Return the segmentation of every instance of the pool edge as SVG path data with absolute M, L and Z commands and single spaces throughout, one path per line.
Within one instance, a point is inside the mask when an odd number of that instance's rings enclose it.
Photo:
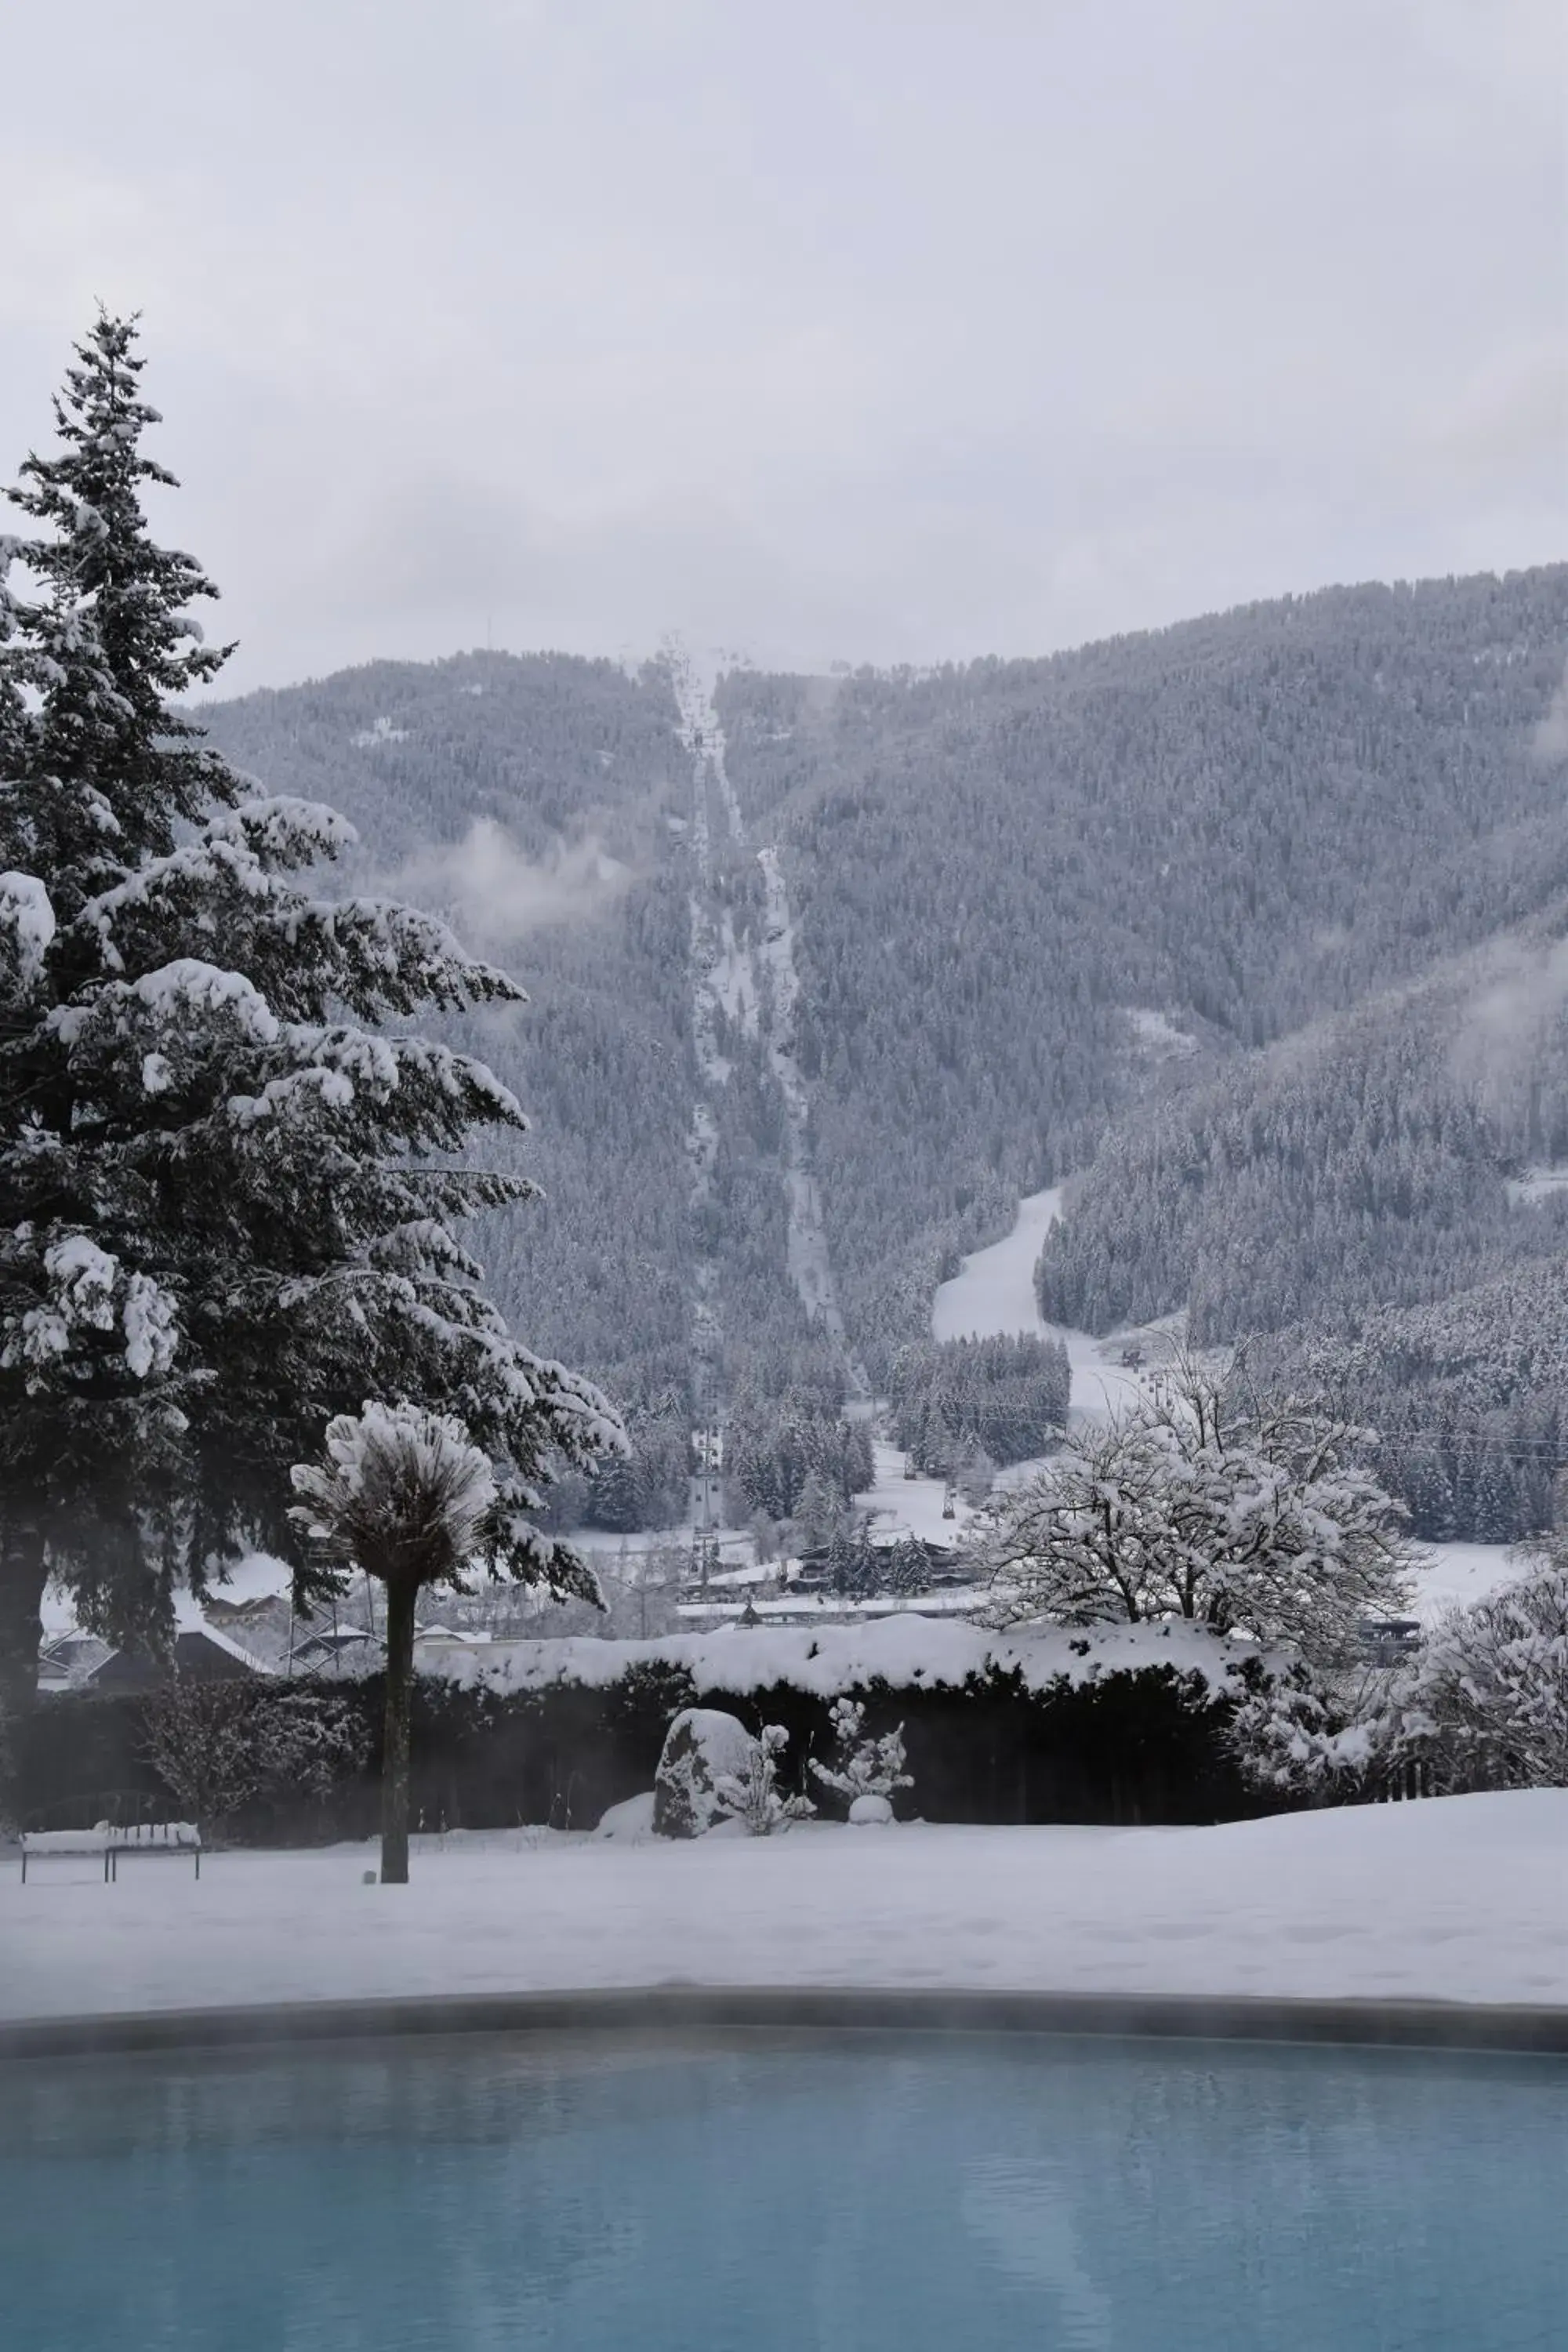
M 913 2032 L 1009 2032 L 1147 2039 L 1243 2041 L 1568 2054 L 1568 2007 L 1444 2002 L 837 1987 L 727 1987 L 666 1983 L 644 1987 L 270 2004 L 0 2021 L 0 2061 L 153 2051 L 193 2051 L 439 2035 L 665 2029 L 835 2030 Z

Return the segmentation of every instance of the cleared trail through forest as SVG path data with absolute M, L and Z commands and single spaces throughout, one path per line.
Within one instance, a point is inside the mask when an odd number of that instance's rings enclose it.
M 715 726 L 710 699 L 684 649 L 673 642 L 666 646 L 679 712 L 680 738 L 692 759 L 692 813 L 689 824 L 694 874 L 689 898 L 689 980 L 697 1083 L 687 1144 L 690 1168 L 690 1202 L 698 1245 L 694 1254 L 690 1316 L 693 1412 L 700 1456 L 691 1479 L 690 1518 L 695 1533 L 716 1530 L 722 1516 L 714 1441 L 724 1423 L 722 1328 L 718 1260 L 710 1244 L 703 1243 L 703 1212 L 711 1198 L 719 1137 L 717 1098 L 731 1072 L 719 1046 L 716 1010 L 721 999 L 713 979 L 719 958 L 710 801 L 709 727 Z M 733 795 L 720 799 L 728 820 Z
M 719 1131 L 718 1101 L 731 1072 L 720 1046 L 721 1015 L 763 1042 L 784 1105 L 788 1274 L 806 1310 L 830 1338 L 842 1360 L 850 1397 L 865 1411 L 871 1407 L 871 1386 L 849 1343 L 838 1301 L 810 1148 L 808 1095 L 796 1058 L 795 1029 L 800 986 L 794 956 L 794 929 L 779 852 L 773 845 L 757 852 L 765 887 L 764 938 L 760 950 L 740 938 L 718 887 L 718 844 L 739 849 L 745 840 L 742 813 L 727 769 L 723 733 L 712 698 L 712 678 L 702 676 L 685 647 L 667 645 L 683 740 L 693 761 L 692 884 L 690 901 L 690 977 L 698 1090 L 689 1138 L 694 1217 L 710 1199 Z M 694 1383 L 700 1419 L 716 1429 L 723 1423 L 722 1346 L 718 1258 L 710 1247 L 697 1253 L 692 1317 Z

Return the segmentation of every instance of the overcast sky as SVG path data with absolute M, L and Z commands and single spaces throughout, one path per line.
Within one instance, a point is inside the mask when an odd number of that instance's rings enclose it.
M 75 0 L 5 12 L 6 221 L 0 247 L 0 471 L 47 436 L 48 394 L 95 299 L 143 310 L 150 394 L 168 418 L 156 447 L 186 485 L 163 528 L 203 558 L 224 587 L 235 684 L 280 683 L 377 655 L 432 656 L 472 645 L 643 652 L 669 626 L 782 664 L 1033 652 L 1327 581 L 1514 566 L 1568 556 L 1568 295 L 1561 0 Z

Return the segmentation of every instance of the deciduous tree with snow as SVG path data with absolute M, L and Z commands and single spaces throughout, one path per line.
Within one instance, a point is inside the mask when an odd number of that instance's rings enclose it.
M 1397 1611 L 1407 1600 L 1406 1570 L 1412 1557 L 1395 1506 L 1363 1465 L 1364 1434 L 1306 1402 L 1261 1397 L 1189 1363 L 1177 1366 L 1146 1401 L 1078 1434 L 1037 1478 L 1002 1496 L 979 1527 L 976 1564 L 991 1577 L 990 1622 L 1002 1625 L 1044 1618 L 1068 1622 L 1184 1617 L 1328 1665 L 1352 1654 L 1361 1621 Z
M 587 1468 L 623 1442 L 614 1414 L 590 1384 L 519 1345 L 487 1298 L 458 1229 L 474 1213 L 529 1198 L 528 1181 L 463 1161 L 474 1130 L 524 1127 L 515 1098 L 473 1057 L 387 1024 L 418 1013 L 522 1001 L 512 981 L 466 954 L 442 923 L 395 904 L 319 895 L 304 871 L 353 838 L 330 809 L 266 797 L 205 745 L 180 705 L 222 665 L 188 609 L 216 593 L 192 559 L 154 545 L 141 508 L 143 485 L 172 480 L 141 448 L 156 414 L 141 396 L 135 322 L 101 317 L 77 352 L 57 410 L 59 455 L 27 460 L 14 499 L 37 531 L 11 547 L 24 584 L 0 610 L 0 1708 L 27 1704 L 35 1683 L 41 1590 L 51 1570 L 75 1584 L 85 1613 L 121 1638 L 168 1630 L 171 1581 L 200 1582 L 238 1544 L 287 1547 L 288 1468 L 315 1452 L 328 1421 L 372 1392 L 455 1410 L 493 1465 L 513 1558 L 543 1580 L 574 1589 L 582 1572 L 527 1524 L 552 1466 Z

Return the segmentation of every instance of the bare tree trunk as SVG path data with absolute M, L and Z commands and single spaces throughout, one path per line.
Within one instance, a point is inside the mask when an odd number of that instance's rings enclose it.
M 39 1650 L 42 1632 L 41 1605 L 47 1576 L 45 1540 L 37 1515 L 13 1499 L 0 1515 L 0 1795 L 11 1784 L 17 1763 L 11 1733 L 31 1712 L 37 1701 Z
M 385 1700 L 383 1771 L 381 1879 L 384 1885 L 408 1883 L 408 1834 L 410 1795 L 410 1725 L 417 1585 L 401 1578 L 387 1585 Z

